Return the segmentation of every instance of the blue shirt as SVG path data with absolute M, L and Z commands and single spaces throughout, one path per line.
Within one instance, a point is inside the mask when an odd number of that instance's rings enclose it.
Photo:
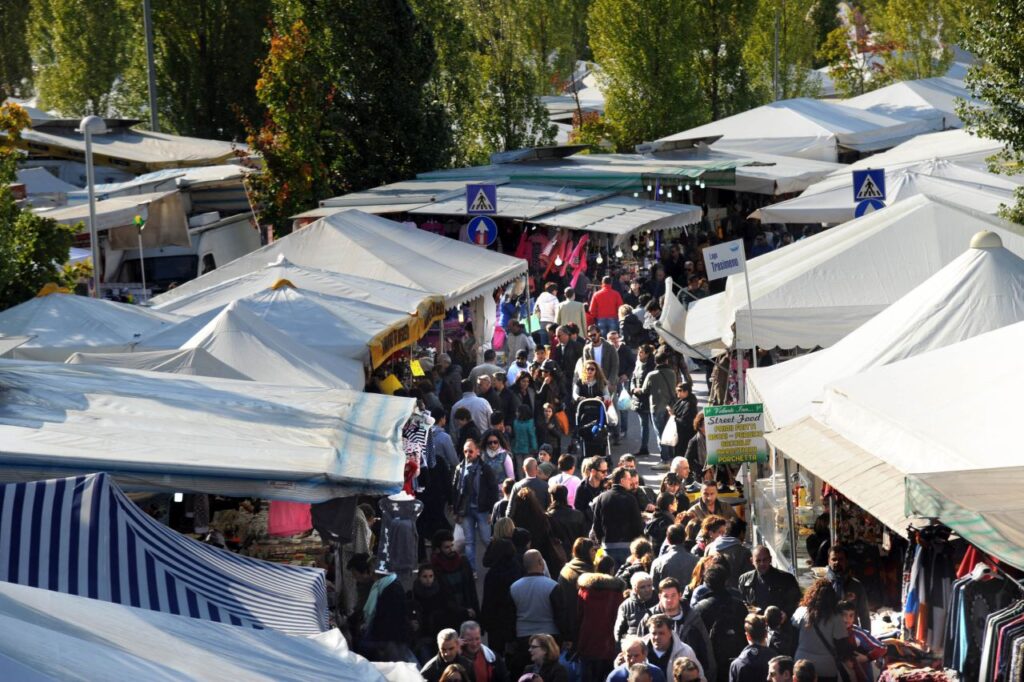
M 626 682 L 629 677 L 629 665 L 622 665 L 614 669 L 607 677 L 605 682 Z M 647 669 L 650 674 L 652 682 L 666 682 L 665 676 L 659 668 L 653 664 L 647 663 Z

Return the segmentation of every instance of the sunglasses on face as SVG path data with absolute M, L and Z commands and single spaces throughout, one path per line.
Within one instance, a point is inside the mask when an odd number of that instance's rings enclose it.
M 495 440 L 489 440 L 488 442 L 487 440 L 487 445 L 499 445 L 499 442 Z
M 586 370 L 588 372 L 594 372 L 596 371 L 595 368 L 591 367 L 587 367 Z

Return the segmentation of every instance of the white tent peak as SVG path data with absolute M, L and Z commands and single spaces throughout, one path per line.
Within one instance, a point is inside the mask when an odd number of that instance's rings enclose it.
M 983 230 L 975 234 L 972 238 L 969 246 L 974 249 L 983 249 L 1002 248 L 1003 244 L 1001 239 L 998 234 L 987 230 Z
M 987 232 L 993 239 L 990 246 L 970 248 L 887 308 L 829 348 L 767 368 L 751 370 L 748 376 L 750 388 L 764 403 L 771 423 L 777 428 L 787 426 L 812 413 L 812 403 L 818 401 L 828 383 L 958 342 L 1024 320 L 1024 259 L 995 243 L 1000 238 L 993 232 Z

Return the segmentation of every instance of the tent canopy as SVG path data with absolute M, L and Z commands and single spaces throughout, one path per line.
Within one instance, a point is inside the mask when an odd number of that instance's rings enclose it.
M 662 138 L 654 145 L 718 137 L 710 146 L 714 149 L 761 152 L 836 162 L 839 148 L 868 152 L 886 149 L 921 133 L 941 127 L 941 117 L 931 120 L 896 117 L 844 106 L 830 102 L 806 98 L 797 98 L 775 102 L 685 131 Z
M 0 405 L 0 469 L 9 480 L 35 479 L 101 470 L 110 472 L 124 489 L 170 492 L 187 491 L 301 501 L 319 501 L 365 491 L 378 494 L 397 491 L 402 484 L 405 458 L 400 445 L 400 431 L 415 405 L 411 400 L 342 390 L 265 384 L 195 376 L 179 376 L 92 366 L 0 360 L 0 385 L 7 387 Z
M 769 367 L 749 370 L 747 381 L 755 402 L 764 402 L 766 415 L 773 428 L 783 427 L 811 414 L 815 401 L 820 401 L 825 385 L 835 380 L 949 345 L 998 328 L 1024 320 L 1024 259 L 995 244 L 990 235 L 991 246 L 976 238 L 974 246 L 887 308 L 829 348 Z
M 919 135 L 887 151 L 867 157 L 835 171 L 829 178 L 841 183 L 849 182 L 850 171 L 867 168 L 896 168 L 936 159 L 947 160 L 979 170 L 987 170 L 987 158 L 1001 151 L 1004 147 L 1003 143 L 976 136 L 965 130 L 950 130 Z
M 985 106 L 980 100 L 976 100 L 965 86 L 963 81 L 947 77 L 935 77 L 925 79 L 902 81 L 841 101 L 845 106 L 903 118 L 922 118 L 933 121 L 939 115 L 943 120 L 943 128 L 963 128 L 963 122 L 956 113 L 956 104 L 958 100 L 963 100 L 974 106 Z
M 182 349 L 201 349 L 230 367 L 257 381 L 278 384 L 361 390 L 365 383 L 362 362 L 328 355 L 314 348 L 298 343 L 291 337 L 261 319 L 237 301 L 228 305 L 182 345 Z
M 274 630 L 257 630 L 195 619 L 10 583 L 0 583 L 0 667 L 6 678 L 23 682 L 81 679 L 85 670 L 92 679 L 176 682 L 187 679 L 249 680 L 263 682 L 287 679 L 304 682 L 317 682 L 328 679 L 344 682 L 384 682 L 373 665 L 348 651 L 336 630 L 314 637 L 290 636 Z
M 906 478 L 906 514 L 939 519 L 982 550 L 1024 569 L 1024 499 L 1020 494 L 1020 482 L 1024 476 L 1024 450 L 1019 443 L 1019 406 L 1012 399 L 1024 379 L 1024 364 L 1016 361 L 1024 344 L 1024 323 L 1017 323 L 955 344 L 840 380 L 827 387 L 818 420 L 841 437 L 899 471 Z
M 135 216 L 141 216 L 146 222 L 142 235 L 144 249 L 162 246 L 190 246 L 190 241 L 186 215 L 189 209 L 188 198 L 176 190 L 114 197 L 96 202 L 96 228 L 98 232 L 108 231 L 112 249 L 138 248 L 138 230 L 134 224 Z M 71 225 L 88 222 L 89 207 L 86 203 L 36 212 L 41 216 L 53 219 L 62 224 Z
M 109 367 L 160 372 L 193 376 L 203 376 L 242 380 L 252 379 L 222 362 L 203 349 L 195 348 L 184 350 L 165 350 L 112 353 L 74 353 L 66 360 L 67 364 L 99 365 Z
M 15 182 L 26 185 L 26 191 L 29 196 L 38 195 L 46 195 L 66 194 L 80 190 L 79 188 L 58 178 L 44 168 L 38 167 L 32 167 L 17 170 Z
M 753 305 L 754 332 L 759 347 L 810 348 L 831 346 L 963 253 L 965 246 L 980 229 L 996 232 L 1006 248 L 1018 255 L 1024 255 L 1024 227 L 926 195 L 920 195 L 747 261 Z M 688 310 L 685 341 L 693 346 L 718 342 L 727 347 L 751 348 L 747 301 L 742 275 L 729 276 L 725 292 L 698 301 Z
M 251 628 L 268 628 L 292 634 L 315 635 L 328 628 L 326 583 L 323 570 L 267 562 L 245 557 L 198 542 L 164 526 L 128 499 L 104 473 L 0 486 L 0 499 L 12 501 L 0 507 L 0 553 L 9 560 L 0 563 L 0 580 L 178 615 Z M 38 532 L 20 533 L 13 529 L 35 527 Z
M 61 361 L 77 350 L 119 350 L 144 335 L 170 325 L 175 316 L 154 312 L 138 306 L 68 294 L 55 293 L 35 298 L 0 312 L 0 334 L 33 337 L 11 352 L 14 357 Z
M 525 274 L 528 265 L 525 261 L 433 234 L 351 209 L 317 221 L 270 244 L 155 298 L 154 304 L 160 306 L 256 270 L 282 256 L 300 266 L 323 269 L 386 282 L 444 296 L 448 307 L 453 307 L 490 293 L 497 287 Z
M 891 205 L 920 194 L 938 196 L 948 201 L 993 215 L 997 214 L 1001 206 L 1013 204 L 1015 190 L 1022 186 L 1022 180 L 978 170 L 949 161 L 933 159 L 916 164 L 886 170 L 886 205 Z M 855 208 L 852 173 L 848 173 L 845 183 L 840 184 L 833 178 L 808 188 L 801 196 L 759 209 L 750 216 L 766 223 L 839 223 L 854 219 Z

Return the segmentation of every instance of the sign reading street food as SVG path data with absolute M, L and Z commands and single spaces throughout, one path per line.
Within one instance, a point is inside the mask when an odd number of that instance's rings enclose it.
M 735 405 L 709 406 L 704 408 L 706 437 L 707 441 L 707 464 L 711 466 L 722 464 L 737 464 L 745 462 L 767 462 L 768 449 L 764 438 L 763 403 Z

